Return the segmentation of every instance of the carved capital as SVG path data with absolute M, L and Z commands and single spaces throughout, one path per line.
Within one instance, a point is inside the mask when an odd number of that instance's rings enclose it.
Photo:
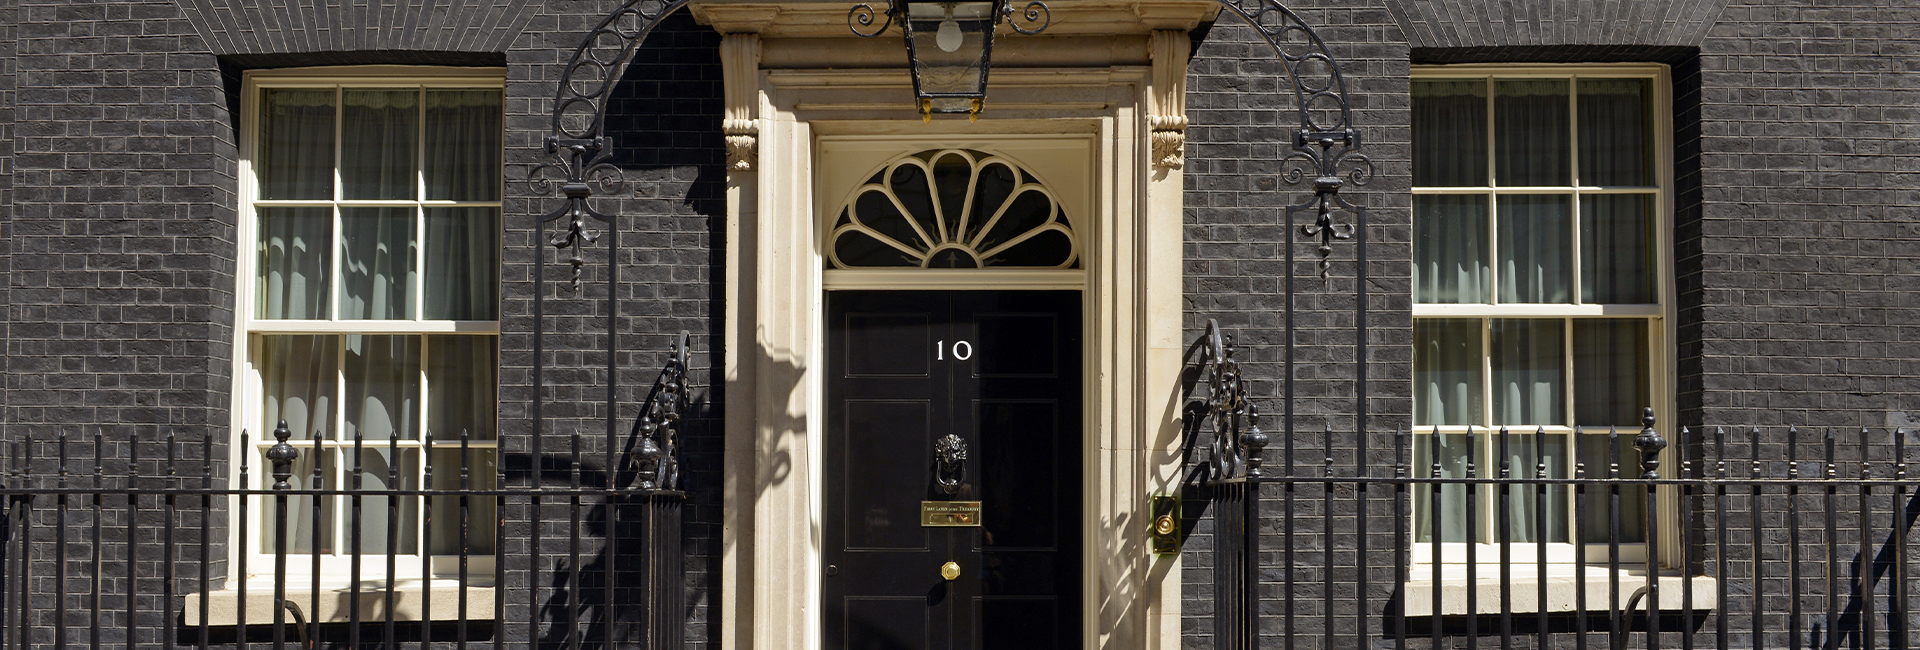
M 1149 119 L 1152 146 L 1153 164 L 1160 168 L 1179 169 L 1183 167 L 1185 132 L 1189 120 L 1183 116 L 1174 116 L 1152 115 Z
M 725 119 L 722 124 L 727 148 L 727 166 L 730 171 L 753 171 L 757 149 L 757 122 L 753 120 Z
M 758 67 L 761 53 L 761 42 L 758 33 L 730 33 L 723 36 L 721 47 L 725 101 L 723 126 L 727 147 L 727 164 L 730 171 L 753 171 L 757 156 L 757 132 Z

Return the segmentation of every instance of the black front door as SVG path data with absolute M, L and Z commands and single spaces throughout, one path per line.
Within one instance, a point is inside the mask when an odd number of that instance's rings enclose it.
M 1078 648 L 1080 644 L 1081 380 L 1079 291 L 860 291 L 828 293 L 826 486 L 822 565 L 826 648 L 830 650 L 1001 650 Z M 923 512 L 948 513 L 935 519 L 958 526 L 923 526 Z M 969 525 L 967 502 L 979 501 L 977 525 Z

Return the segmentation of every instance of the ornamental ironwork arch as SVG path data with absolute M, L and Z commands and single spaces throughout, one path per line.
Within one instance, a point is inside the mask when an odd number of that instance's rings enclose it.
M 1360 238 L 1356 243 L 1356 273 L 1364 283 L 1365 207 L 1347 201 L 1339 192 L 1346 184 L 1365 185 L 1374 175 L 1373 163 L 1362 151 L 1362 138 L 1354 121 L 1346 82 L 1337 60 L 1316 31 L 1297 14 L 1274 0 L 1218 0 L 1222 7 L 1255 29 L 1283 64 L 1291 85 L 1299 125 L 1292 132 L 1291 152 L 1283 158 L 1281 180 L 1289 186 L 1312 185 L 1313 195 L 1284 209 L 1289 225 L 1302 213 L 1311 213 L 1311 221 L 1300 225 L 1301 235 L 1317 239 L 1320 276 L 1329 276 L 1333 241 Z M 565 220 L 548 244 L 571 253 L 572 281 L 577 289 L 583 261 L 579 253 L 581 244 L 597 243 L 599 235 L 588 221 L 611 225 L 616 217 L 594 209 L 589 201 L 597 186 L 603 195 L 618 192 L 623 183 L 619 169 L 611 163 L 611 145 L 604 130 L 608 100 L 636 49 L 665 17 L 685 7 L 689 0 L 628 0 L 601 19 L 572 52 L 557 86 L 545 148 L 550 160 L 535 167 L 530 179 L 537 194 L 552 194 L 554 181 L 541 175 L 551 170 L 561 175 L 559 189 L 566 203 L 538 217 L 540 225 Z M 859 4 L 849 14 L 850 25 L 864 6 L 868 23 L 875 13 L 870 5 Z M 1291 279 L 1292 245 L 1286 248 Z M 1351 221 L 1339 220 L 1336 213 L 1352 214 Z

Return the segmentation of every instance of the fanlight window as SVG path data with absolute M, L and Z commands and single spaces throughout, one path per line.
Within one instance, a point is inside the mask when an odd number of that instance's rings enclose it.
M 830 234 L 829 259 L 830 268 L 967 268 L 1010 267 L 1070 269 L 1078 267 L 1078 242 L 1057 200 L 1034 176 L 1008 159 L 973 150 L 948 149 L 922 152 L 896 160 L 867 181 L 840 213 Z

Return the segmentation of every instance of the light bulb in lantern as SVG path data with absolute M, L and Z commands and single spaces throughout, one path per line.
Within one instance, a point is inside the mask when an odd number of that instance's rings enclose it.
M 954 18 L 952 4 L 945 4 L 945 16 L 936 31 L 935 45 L 942 51 L 950 53 L 955 51 L 962 45 L 963 39 L 962 31 Z

